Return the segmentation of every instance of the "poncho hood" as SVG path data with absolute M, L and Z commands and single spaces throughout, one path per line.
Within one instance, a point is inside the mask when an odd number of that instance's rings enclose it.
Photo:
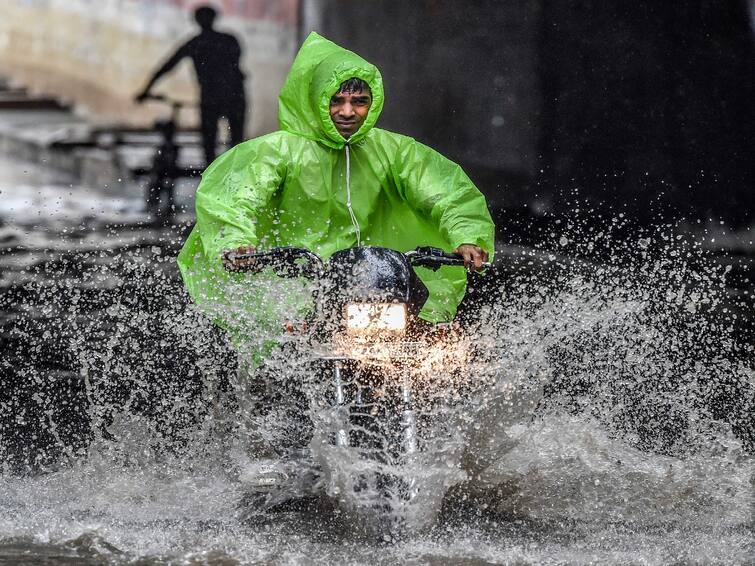
M 368 114 L 360 129 L 348 140 L 350 145 L 362 139 L 376 123 L 383 107 L 384 97 L 382 78 L 378 69 L 358 55 L 337 45 L 313 31 L 307 38 L 297 54 L 279 96 L 278 120 L 281 130 L 317 141 L 329 147 L 339 149 L 346 145 L 346 139 L 341 136 L 330 118 L 330 100 L 343 82 L 353 77 L 364 80 L 370 87 L 373 101 Z

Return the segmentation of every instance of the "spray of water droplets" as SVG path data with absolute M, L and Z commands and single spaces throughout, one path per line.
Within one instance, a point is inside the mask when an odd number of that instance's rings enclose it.
M 323 563 L 471 557 L 478 559 L 621 563 L 631 557 L 653 564 L 723 555 L 723 562 L 746 562 L 752 542 L 753 371 L 750 348 L 742 341 L 745 305 L 727 295 L 727 269 L 706 259 L 702 249 L 666 227 L 618 242 L 607 232 L 579 233 L 575 227 L 555 235 L 552 247 L 503 249 L 495 273 L 475 284 L 481 301 L 465 311 L 467 356 L 460 369 L 430 364 L 421 370 L 436 389 L 422 419 L 425 450 L 400 468 L 333 445 L 328 438 L 334 412 L 327 400 L 328 383 L 316 375 L 317 355 L 301 336 L 280 334 L 277 323 L 297 314 L 288 297 L 306 293 L 305 285 L 250 282 L 235 293 L 257 293 L 270 309 L 264 321 L 237 311 L 244 339 L 230 339 L 187 299 L 172 262 L 181 238 L 153 232 L 90 237 L 83 229 L 46 248 L 14 248 L 4 255 L 4 370 L 8 375 L 2 401 L 2 535 L 7 545 L 114 562 L 133 560 L 264 561 L 276 556 L 282 564 L 320 556 Z M 315 501 L 302 512 L 260 520 L 243 479 L 277 454 L 269 448 L 290 438 L 307 438 L 304 449 L 318 474 L 292 488 Z M 380 547 L 357 523 L 388 498 L 411 526 L 405 538 Z M 277 341 L 264 369 L 283 390 L 293 382 L 302 398 L 259 409 L 260 395 L 254 384 L 258 352 Z M 389 486 L 369 483 L 381 474 L 408 477 L 416 496 L 402 503 Z

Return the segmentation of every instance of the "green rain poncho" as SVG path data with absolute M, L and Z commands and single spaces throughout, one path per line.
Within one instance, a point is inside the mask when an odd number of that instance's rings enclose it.
M 492 254 L 494 228 L 484 198 L 460 167 L 414 139 L 374 127 L 384 104 L 383 82 L 378 69 L 357 55 L 312 32 L 306 40 L 295 59 L 279 97 L 279 131 L 245 142 L 222 154 L 204 173 L 196 195 L 197 222 L 177 260 L 190 294 L 199 306 L 226 301 L 226 285 L 244 275 L 225 273 L 220 260 L 222 250 L 249 244 L 257 247 L 292 246 L 308 248 L 325 259 L 338 250 L 358 245 L 357 225 L 362 245 L 382 246 L 405 252 L 418 246 L 435 246 L 450 252 L 463 243 L 475 244 Z M 430 322 L 451 321 L 465 292 L 466 276 L 463 268 L 445 267 L 436 272 L 418 268 L 418 273 L 431 293 L 419 316 Z M 354 76 L 363 80 L 371 87 L 373 103 L 361 128 L 347 142 L 338 132 L 329 115 L 329 102 L 342 82 Z M 356 225 L 347 209 L 347 182 Z

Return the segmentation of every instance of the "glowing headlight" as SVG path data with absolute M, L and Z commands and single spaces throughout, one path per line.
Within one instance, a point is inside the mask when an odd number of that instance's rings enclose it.
M 405 330 L 406 324 L 406 306 L 402 304 L 380 303 L 376 304 L 349 304 L 346 308 L 346 324 L 348 332 L 376 332 L 380 331 L 399 332 Z

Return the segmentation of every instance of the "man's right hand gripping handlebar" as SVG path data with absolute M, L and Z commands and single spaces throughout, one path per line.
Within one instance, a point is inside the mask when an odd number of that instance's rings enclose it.
M 257 262 L 256 258 L 248 256 L 258 250 L 253 246 L 241 246 L 237 248 L 223 250 L 221 257 L 224 267 L 227 271 L 236 272 L 242 272 L 253 271 Z

